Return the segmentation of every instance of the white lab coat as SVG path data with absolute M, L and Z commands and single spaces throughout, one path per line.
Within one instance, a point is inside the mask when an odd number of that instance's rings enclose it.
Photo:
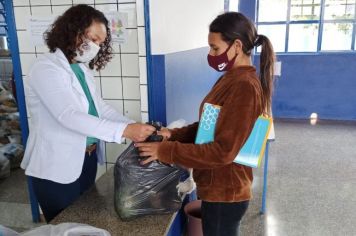
M 64 184 L 72 183 L 80 176 L 84 160 L 87 136 L 95 137 L 108 142 L 112 142 L 121 143 L 123 132 L 127 124 L 135 122 L 120 114 L 104 102 L 95 89 L 94 77 L 92 71 L 83 64 L 80 65 L 85 75 L 85 78 L 95 104 L 99 117 L 95 117 L 88 114 L 89 104 L 85 94 L 76 76 L 72 70 L 66 58 L 61 50 L 57 49 L 55 53 L 47 53 L 37 59 L 30 70 L 29 74 L 24 79 L 27 105 L 30 115 L 30 130 L 24 157 L 21 165 L 27 175 Z M 97 150 L 99 162 L 103 162 L 104 156 L 104 142 L 100 141 Z

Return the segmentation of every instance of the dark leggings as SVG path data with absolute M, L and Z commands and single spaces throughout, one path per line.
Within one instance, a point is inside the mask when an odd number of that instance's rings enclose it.
M 239 228 L 240 222 L 246 211 L 249 205 L 249 201 L 237 202 L 230 203 L 218 202 L 207 202 L 203 201 L 201 207 L 203 232 L 204 236 L 239 236 Z
M 96 176 L 97 170 L 97 158 L 96 153 L 94 150 L 89 157 L 88 153 L 85 156 L 84 162 L 81 174 L 79 178 L 75 181 L 71 183 L 67 184 L 62 184 L 48 180 L 32 177 L 33 188 L 38 201 L 40 206 L 42 210 L 47 223 L 49 222 L 64 209 L 77 199 L 81 194 L 87 190 L 94 184 Z

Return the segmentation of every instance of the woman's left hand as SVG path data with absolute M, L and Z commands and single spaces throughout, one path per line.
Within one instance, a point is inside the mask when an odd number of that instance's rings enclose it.
M 160 143 L 154 143 L 156 142 L 151 143 L 135 143 L 135 147 L 139 148 L 140 156 L 145 157 L 149 157 L 140 163 L 143 165 L 144 165 L 158 159 L 158 155 L 157 154 Z

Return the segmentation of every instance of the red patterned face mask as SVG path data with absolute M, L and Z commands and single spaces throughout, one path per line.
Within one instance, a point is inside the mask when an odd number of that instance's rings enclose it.
M 210 66 L 216 70 L 220 72 L 225 71 L 227 71 L 231 69 L 234 63 L 237 56 L 237 53 L 229 62 L 227 53 L 233 44 L 231 44 L 222 54 L 215 56 L 209 55 L 208 53 L 207 59 Z

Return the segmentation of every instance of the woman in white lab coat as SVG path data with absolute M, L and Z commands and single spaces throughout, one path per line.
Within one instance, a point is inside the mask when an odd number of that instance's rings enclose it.
M 50 51 L 37 59 L 31 68 L 28 75 L 24 80 L 26 92 L 26 100 L 30 115 L 30 131 L 23 161 L 21 167 L 26 170 L 26 175 L 31 176 L 34 191 L 47 223 L 51 220 L 61 211 L 69 205 L 85 191 L 94 184 L 97 170 L 97 162 L 104 163 L 103 141 L 120 143 L 124 137 L 137 142 L 145 140 L 155 129 L 149 125 L 137 123 L 120 114 L 104 102 L 96 91 L 92 69 L 102 70 L 112 57 L 111 38 L 108 21 L 101 12 L 87 5 L 78 5 L 70 8 L 61 16 L 57 18 L 45 35 L 45 39 Z

